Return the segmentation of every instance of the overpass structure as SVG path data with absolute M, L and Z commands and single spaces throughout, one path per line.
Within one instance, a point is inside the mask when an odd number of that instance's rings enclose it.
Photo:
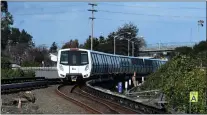
M 139 52 L 141 56 L 142 55 L 149 53 L 148 54 L 150 53 L 152 54 L 159 53 L 164 53 L 173 52 L 171 51 L 175 50 L 176 47 L 181 47 L 183 46 L 192 47 L 198 42 L 171 42 L 167 43 L 161 43 L 151 44 L 147 44 L 146 47 L 142 47 Z

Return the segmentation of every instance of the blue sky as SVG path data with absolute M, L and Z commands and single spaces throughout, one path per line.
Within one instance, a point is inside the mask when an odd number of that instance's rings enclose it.
M 139 36 L 144 36 L 147 44 L 154 44 L 160 42 L 164 43 L 171 42 L 181 42 L 200 41 L 206 39 L 206 2 L 178 2 L 174 3 L 170 2 L 99 2 L 95 9 L 101 10 L 94 14 L 96 18 L 94 23 L 94 36 L 98 38 L 101 34 L 106 37 L 110 32 L 115 31 L 121 26 L 125 23 L 132 22 L 139 27 Z M 91 33 L 91 22 L 89 18 L 92 12 L 86 11 L 92 7 L 86 2 L 8 2 L 9 10 L 13 16 L 14 20 L 14 27 L 17 27 L 21 29 L 24 29 L 33 36 L 33 40 L 36 45 L 45 44 L 49 46 L 55 41 L 60 46 L 71 39 L 78 39 L 80 43 L 83 43 L 85 40 Z M 198 35 L 198 20 L 205 20 L 204 26 L 199 29 L 200 31 Z M 102 11 L 118 12 L 122 12 L 121 14 L 115 13 L 104 12 Z M 192 38 L 191 35 L 191 27 L 192 29 Z M 123 14 L 125 13 L 133 13 L 131 14 Z M 177 16 L 179 17 L 172 17 Z M 192 17 L 185 17 L 190 16 Z

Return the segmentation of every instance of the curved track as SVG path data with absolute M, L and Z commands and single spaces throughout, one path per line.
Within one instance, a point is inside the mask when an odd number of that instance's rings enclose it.
M 80 95 L 83 95 L 88 98 L 92 100 L 99 101 L 97 102 L 102 103 L 108 106 L 118 113 L 123 114 L 132 114 L 143 113 L 141 112 L 135 111 L 130 108 L 122 106 L 118 104 L 111 101 L 109 101 L 105 99 L 98 97 L 95 96 L 91 94 L 86 92 L 86 90 L 85 92 L 83 87 L 83 89 L 79 87 L 78 87 L 76 92 L 74 92 Z
M 138 102 L 133 100 L 133 99 L 125 97 L 126 96 L 118 95 L 113 93 L 109 93 L 104 90 L 94 87 L 93 84 L 99 81 L 100 83 L 100 80 L 90 80 L 92 81 L 87 81 L 86 83 L 86 87 L 84 87 L 84 91 L 88 92 L 88 93 L 101 98 L 104 99 L 108 100 L 112 102 L 114 102 L 122 106 L 124 106 L 128 108 L 132 108 L 131 109 L 136 111 L 137 113 L 154 114 L 164 114 L 168 113 L 165 108 L 161 108 L 147 104 Z
M 141 113 L 143 112 L 132 110 L 131 108 L 125 107 L 113 102 L 108 101 L 108 100 L 97 97 L 86 92 L 82 86 L 78 85 L 59 85 L 56 91 L 59 95 L 72 102 L 84 108 L 91 113 L 102 114 L 134 114 Z M 84 85 L 83 87 L 85 87 Z
M 103 114 L 113 114 L 134 113 L 138 113 L 123 107 L 119 107 L 121 106 L 114 103 L 108 102 L 104 102 L 106 101 L 102 99 L 91 95 L 87 93 L 81 89 L 80 89 L 79 85 L 67 86 L 69 85 L 62 85 L 60 86 L 59 86 L 57 90 L 56 90 L 58 94 L 62 96 L 68 100 L 73 102 L 78 105 L 84 108 L 90 112 L 94 113 Z
M 73 90 L 74 87 L 75 89 L 76 85 L 71 86 L 67 86 L 67 88 L 65 85 L 61 85 L 57 87 L 56 92 L 57 94 L 70 101 L 84 108 L 91 113 L 97 114 L 101 114 L 103 113 L 94 109 L 88 105 L 87 105 L 75 98 L 70 95 L 69 96 L 69 92 Z

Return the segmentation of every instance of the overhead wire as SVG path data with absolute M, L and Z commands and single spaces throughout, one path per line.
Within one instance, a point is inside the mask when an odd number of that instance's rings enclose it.
M 200 18 L 198 19 L 202 18 L 206 18 L 207 17 L 195 16 L 185 16 L 167 15 L 153 14 L 146 14 L 138 13 L 124 12 L 109 11 L 107 10 L 97 10 L 100 12 L 113 13 L 120 14 L 135 15 L 145 16 L 160 17 L 165 17 L 180 18 L 189 18 L 187 19 L 192 18 Z M 66 13 L 71 13 L 67 11 L 60 11 L 58 12 L 38 12 L 34 13 L 36 12 L 28 13 L 23 13 L 17 14 L 19 13 L 14 13 L 14 15 L 47 15 L 45 14 L 49 15 L 47 14 L 53 15 L 51 14 Z M 70 10 L 73 12 L 85 12 L 88 10 Z
M 98 11 L 100 11 L 100 12 L 106 12 L 106 13 L 127 14 L 128 15 L 154 16 L 154 17 L 173 17 L 173 18 L 206 18 L 206 17 L 202 17 L 202 16 L 175 16 L 175 15 L 160 15 L 160 14 L 143 14 L 144 13 L 120 12 L 120 11 L 109 11 L 109 10 L 101 10 L 100 8 Z M 126 7 L 136 7 L 136 8 L 140 8 L 140 6 L 144 8 L 163 8 L 163 7 L 158 7 L 158 6 L 142 6 L 142 5 L 134 5 L 132 6 L 133 5 L 113 4 L 113 3 L 102 3 L 98 5 L 106 4 L 106 5 L 114 5 L 114 6 L 126 6 Z M 57 14 L 57 13 L 67 13 L 68 11 L 58 11 L 58 12 L 43 12 L 44 8 L 40 8 L 42 10 L 41 13 L 27 13 L 25 14 L 25 13 L 18 14 L 18 13 L 14 15 L 41 15 L 41 14 Z M 198 8 L 198 7 L 178 7 L 178 8 L 167 8 L 167 9 L 205 9 L 205 8 Z M 56 6 L 52 6 L 52 8 L 61 8 L 61 7 L 68 7 L 68 6 L 80 6 L 76 4 L 76 5 L 75 4 L 70 4 L 66 6 L 64 4 L 63 6 L 58 6 L 57 4 Z M 87 10 L 71 10 L 75 12 L 86 12 Z M 49 7 L 47 6 L 48 9 Z M 165 9 L 166 7 L 164 7 Z M 34 10 L 34 9 L 33 10 Z
M 105 10 L 98 10 L 98 11 L 110 13 L 124 14 L 135 15 L 149 16 L 160 17 L 167 17 L 180 18 L 206 18 L 206 17 L 192 16 L 179 16 L 171 15 L 167 15 L 153 14 L 148 14 L 136 13 L 124 12 L 120 12 Z
M 144 14 L 140 13 L 124 12 L 111 11 L 107 10 L 97 10 L 101 12 L 111 13 L 122 14 L 135 15 L 148 16 L 161 17 L 165 17 L 182 18 L 207 18 L 205 17 L 189 16 L 174 16 L 168 15 L 152 14 Z M 34 13 L 36 12 L 28 13 L 19 13 L 21 14 L 16 13 L 15 15 L 41 15 L 50 14 L 67 13 L 71 13 L 68 11 L 59 11 L 57 12 L 41 12 L 37 13 L 38 12 Z M 114 6 L 119 6 L 123 7 L 123 6 L 127 7 L 144 8 L 164 8 L 164 7 L 149 6 L 133 5 L 135 6 L 127 5 L 116 4 L 108 3 L 102 3 L 99 5 L 106 4 Z M 196 9 L 194 10 L 199 9 L 205 9 L 205 8 L 189 7 L 180 7 L 178 8 L 165 8 L 167 9 Z M 113 20 L 124 21 L 128 21 L 126 20 L 115 19 L 105 18 L 101 18 L 97 17 L 96 19 L 105 20 Z M 72 10 L 72 12 L 87 12 L 87 10 Z M 67 7 L 69 6 L 57 6 L 59 5 L 50 7 L 51 8 L 56 8 Z M 77 5 L 69 5 L 72 6 L 79 6 Z M 67 20 L 59 20 L 62 21 L 69 21 Z M 43 8 L 41 8 L 42 11 L 45 9 Z M 56 43 L 59 44 L 63 44 L 61 43 Z
M 192 7 L 179 7 L 175 8 L 169 7 L 153 6 L 139 5 L 126 5 L 120 4 L 106 3 L 104 2 L 100 4 L 100 5 L 104 4 L 113 6 L 117 6 L 124 7 L 122 6 L 127 7 L 140 8 L 155 8 L 168 9 L 180 9 L 178 10 L 183 9 L 190 10 L 188 9 L 201 10 L 206 10 L 206 8 Z

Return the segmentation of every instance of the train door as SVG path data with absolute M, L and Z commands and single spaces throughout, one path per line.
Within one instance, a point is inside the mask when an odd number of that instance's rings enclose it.
M 69 51 L 68 56 L 69 54 L 68 58 L 69 56 L 68 60 L 69 58 L 69 66 L 70 64 L 69 71 L 71 73 L 79 73 L 79 67 L 78 66 L 80 62 L 80 52 L 74 51 Z

